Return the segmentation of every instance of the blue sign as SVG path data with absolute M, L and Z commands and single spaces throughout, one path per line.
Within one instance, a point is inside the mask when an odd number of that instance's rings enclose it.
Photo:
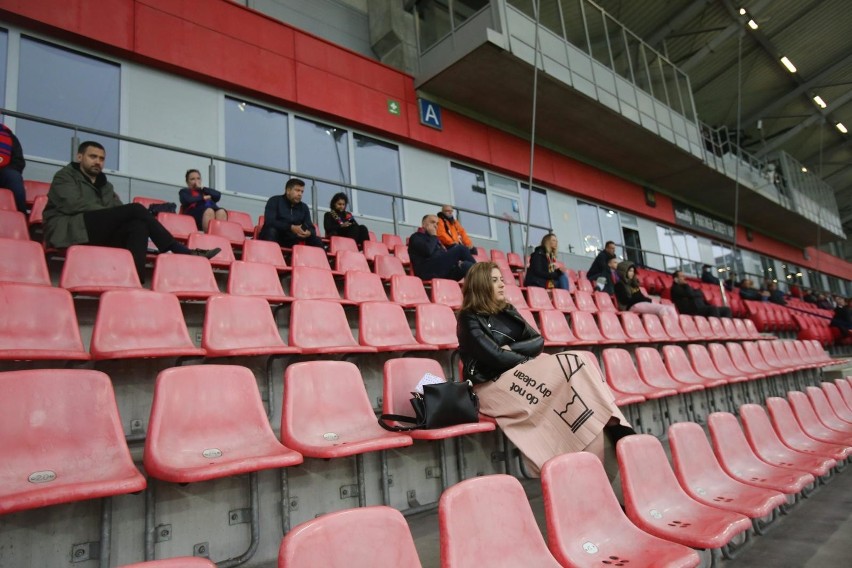
M 421 124 L 434 128 L 442 131 L 441 107 L 435 103 L 434 103 L 421 98 L 418 101 L 420 120 Z

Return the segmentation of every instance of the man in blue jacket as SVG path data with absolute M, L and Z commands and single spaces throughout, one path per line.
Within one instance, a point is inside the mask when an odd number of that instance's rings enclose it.
M 321 239 L 316 234 L 316 229 L 313 223 L 308 205 L 302 202 L 305 185 L 303 180 L 296 178 L 292 178 L 286 182 L 284 195 L 274 196 L 268 200 L 265 209 L 264 225 L 259 235 L 260 239 L 279 243 L 283 247 L 291 247 L 297 244 L 302 244 L 319 247 L 323 246 Z
M 434 278 L 443 278 L 455 280 L 461 280 L 470 268 L 476 262 L 466 246 L 454 246 L 447 250 L 437 237 L 438 217 L 434 215 L 425 215 L 422 220 L 421 228 L 410 237 L 408 247 L 409 255 L 415 275 L 424 280 L 430 280 Z

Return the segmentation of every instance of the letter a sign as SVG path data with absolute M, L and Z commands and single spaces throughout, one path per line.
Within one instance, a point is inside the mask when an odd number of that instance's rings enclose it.
M 442 131 L 441 110 L 440 106 L 434 103 L 421 98 L 418 101 L 420 120 L 421 124 L 434 128 Z

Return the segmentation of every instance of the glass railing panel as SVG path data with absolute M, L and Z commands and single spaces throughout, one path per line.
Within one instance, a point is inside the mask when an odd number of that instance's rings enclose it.
M 559 4 L 559 0 L 540 0 L 540 21 L 541 25 L 563 39 L 565 38 Z
M 613 69 L 617 74 L 631 82 L 633 81 L 630 65 L 630 59 L 628 53 L 628 48 L 625 35 L 625 31 L 622 25 L 612 18 L 608 16 L 606 18 L 606 27 L 608 34 L 613 64 Z
M 589 47 L 587 39 L 586 28 L 583 19 L 583 11 L 581 6 L 582 0 L 561 0 L 560 2 L 564 27 L 567 41 L 587 54 L 589 53 Z
M 607 38 L 607 32 L 604 20 L 605 14 L 602 10 L 595 6 L 585 2 L 583 6 L 587 28 L 589 41 L 593 58 L 608 68 L 612 68 L 609 45 Z
M 416 3 L 416 13 L 419 48 L 421 53 L 423 53 L 451 32 L 451 25 L 449 9 L 446 2 L 440 2 L 436 0 L 422 0 Z
M 453 20 L 454 29 L 457 29 L 466 21 L 481 10 L 490 4 L 490 0 L 452 0 Z

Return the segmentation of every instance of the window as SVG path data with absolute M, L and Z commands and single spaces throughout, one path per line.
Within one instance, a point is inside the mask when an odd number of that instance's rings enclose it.
M 225 96 L 225 151 L 227 157 L 260 165 L 281 169 L 289 169 L 288 118 L 287 114 Z M 282 174 L 247 166 L 226 164 L 226 185 L 229 190 L 264 196 L 270 196 L 282 194 L 287 177 Z
M 582 239 L 582 253 L 588 256 L 593 257 L 597 255 L 599 251 L 603 249 L 605 241 L 602 238 L 597 213 L 597 207 L 588 203 L 578 202 L 578 218 Z
M 439 2 L 436 0 L 422 0 L 416 3 L 417 27 L 419 43 L 419 48 L 421 53 L 426 51 L 437 42 L 450 33 L 451 29 L 449 10 L 446 2 Z
M 296 117 L 294 121 L 295 131 L 295 150 L 296 170 L 301 173 L 338 181 L 348 185 L 350 181 L 349 152 L 349 134 L 346 130 Z M 326 208 L 334 194 L 343 191 L 347 193 L 352 202 L 350 193 L 343 186 L 317 182 L 317 208 Z M 308 183 L 302 200 L 312 205 L 312 186 Z
M 660 251 L 663 255 L 664 267 L 667 272 L 672 272 L 676 270 L 681 270 L 690 274 L 696 275 L 700 274 L 701 261 L 697 238 L 689 234 L 663 226 L 657 225 L 657 234 L 660 247 Z
M 354 145 L 355 170 L 357 185 L 377 189 L 391 194 L 402 195 L 400 166 L 398 149 L 395 145 L 373 139 L 362 135 L 354 134 Z M 355 196 L 359 213 L 387 219 L 393 219 L 391 199 L 387 196 L 365 191 L 356 191 Z M 396 199 L 396 221 L 404 221 L 402 199 Z
M 18 80 L 18 111 L 112 133 L 119 133 L 120 76 L 122 68 L 117 64 L 26 37 L 22 37 L 20 43 L 20 56 Z M 19 119 L 16 123 L 16 134 L 23 144 L 25 153 L 65 161 L 70 157 L 69 144 L 74 134 L 73 130 Z M 80 141 L 92 139 L 102 143 L 106 150 L 106 168 L 118 169 L 118 140 L 80 133 Z
M 0 106 L 5 107 L 6 77 L 6 68 L 8 53 L 8 33 L 5 29 L 0 29 Z
M 527 184 L 521 184 L 521 193 L 522 207 L 526 210 L 528 199 L 531 198 L 528 216 L 531 225 L 537 225 L 545 227 L 551 227 L 548 199 L 546 191 L 542 189 L 534 187 L 530 198 Z M 547 234 L 548 230 L 530 227 L 529 242 L 532 247 L 538 246 L 545 234 Z
M 476 211 L 488 212 L 488 203 L 484 172 L 455 163 L 451 163 L 451 177 L 454 201 L 453 205 L 460 208 Z M 488 217 L 465 211 L 456 212 L 468 234 L 492 238 L 491 225 Z

